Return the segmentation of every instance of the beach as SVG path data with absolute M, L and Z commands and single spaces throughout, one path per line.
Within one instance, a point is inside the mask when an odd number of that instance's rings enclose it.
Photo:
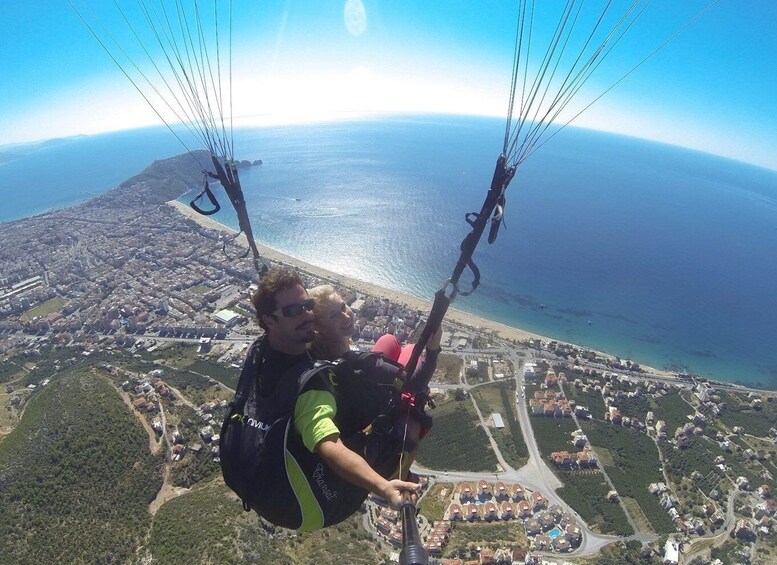
M 302 261 L 266 246 L 257 241 L 256 245 L 260 253 L 271 261 L 288 265 L 317 277 L 351 289 L 364 295 L 387 299 L 392 302 L 405 304 L 413 309 L 429 312 L 432 304 L 432 300 L 426 300 L 401 292 L 385 288 L 331 271 Z M 473 327 L 485 332 L 492 331 L 503 339 L 521 341 L 532 339 L 551 340 L 551 338 L 509 326 L 450 307 L 446 315 L 447 319 L 458 324 Z M 206 216 L 201 215 L 182 202 L 174 200 L 167 203 L 188 219 L 196 222 L 203 227 L 232 234 L 236 231 Z M 245 236 L 241 234 L 236 241 L 240 244 L 247 247 Z
M 271 261 L 291 266 L 299 270 L 341 286 L 351 289 L 363 295 L 384 298 L 392 302 L 406 305 L 413 309 L 429 312 L 432 302 L 409 294 L 389 289 L 332 271 L 297 259 L 266 246 L 256 241 L 257 248 L 262 255 Z M 535 339 L 552 342 L 553 338 L 506 325 L 489 319 L 468 313 L 451 307 L 446 314 L 446 319 L 451 322 L 477 329 L 485 333 L 491 332 L 503 339 L 517 342 Z M 206 228 L 234 235 L 236 231 L 206 216 L 201 215 L 182 202 L 174 200 L 167 203 L 185 217 Z M 674 373 L 658 369 L 641 364 L 642 368 L 650 373 L 664 377 L 676 377 Z M 244 235 L 240 235 L 235 242 L 247 247 L 247 241 Z M 598 351 L 600 355 L 608 357 L 613 355 Z M 578 346 L 582 349 L 591 349 Z

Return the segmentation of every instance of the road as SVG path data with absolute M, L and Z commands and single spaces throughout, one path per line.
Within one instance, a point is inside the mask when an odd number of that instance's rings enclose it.
M 530 490 L 540 491 L 552 504 L 557 504 L 572 515 L 581 527 L 583 537 L 581 545 L 570 555 L 581 556 L 595 554 L 604 546 L 617 541 L 635 539 L 594 533 L 582 517 L 554 492 L 564 485 L 542 459 L 532 428 L 525 399 L 520 399 L 517 403 L 519 424 L 529 453 L 529 461 L 517 471 L 507 464 L 491 435 L 488 427 L 474 399 L 471 399 L 479 416 L 481 425 L 486 432 L 503 471 L 494 473 L 447 471 L 431 470 L 414 463 L 413 470 L 418 473 L 435 475 L 441 480 L 456 482 L 485 480 L 490 481 L 497 480 L 522 484 Z M 517 369 L 520 361 L 532 363 L 533 357 L 520 358 L 513 349 L 499 351 L 504 355 L 510 355 L 515 368 L 516 391 L 523 391 L 523 373 Z M 444 385 L 439 388 L 458 388 L 471 389 L 470 385 Z

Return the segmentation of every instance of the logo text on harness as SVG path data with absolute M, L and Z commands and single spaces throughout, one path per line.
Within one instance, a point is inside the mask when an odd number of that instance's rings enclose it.
M 265 432 L 269 430 L 271 426 L 263 422 L 257 420 L 251 417 L 246 417 L 245 415 L 236 413 L 232 417 L 232 419 L 235 419 L 241 422 L 242 424 L 251 426 Z
M 313 477 L 317 485 L 326 499 L 330 501 L 337 498 L 337 494 L 331 491 L 325 481 L 323 477 L 325 472 L 322 464 L 318 463 L 313 473 Z

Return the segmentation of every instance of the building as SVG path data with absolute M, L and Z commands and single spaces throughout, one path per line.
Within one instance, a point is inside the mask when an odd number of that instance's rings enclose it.
M 672 539 L 668 539 L 665 545 L 664 550 L 664 565 L 676 565 L 679 563 L 680 547 L 678 542 Z
M 224 324 L 227 328 L 232 327 L 239 322 L 242 318 L 239 314 L 231 310 L 227 309 L 224 309 L 217 312 L 213 315 L 214 319 L 219 323 Z
M 533 509 L 536 511 L 543 509 L 547 504 L 547 502 L 543 495 L 538 491 L 534 491 L 532 494 L 532 501 Z

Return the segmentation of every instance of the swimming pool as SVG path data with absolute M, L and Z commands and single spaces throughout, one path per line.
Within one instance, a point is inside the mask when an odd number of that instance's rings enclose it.
M 548 532 L 548 536 L 552 539 L 554 539 L 561 535 L 562 531 L 558 528 L 554 528 Z

